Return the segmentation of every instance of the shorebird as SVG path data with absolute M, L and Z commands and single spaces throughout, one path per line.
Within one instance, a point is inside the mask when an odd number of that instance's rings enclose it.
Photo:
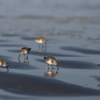
M 48 65 L 48 69 L 49 69 L 49 65 L 51 65 L 52 69 L 53 68 L 54 70 L 53 65 L 58 66 L 58 64 L 57 60 L 53 57 L 44 57 L 44 59 Z
M 24 54 L 24 59 L 26 54 L 29 54 L 29 53 L 31 49 L 32 48 L 23 47 L 22 49 L 21 47 L 21 51 L 20 49 L 18 60 L 22 54 L 23 56 Z M 27 59 L 28 59 L 28 55 L 27 55 Z
M 7 69 L 7 71 L 9 71 L 7 62 L 5 62 L 1 57 L 0 60 L 0 66 L 6 67 Z
M 39 38 L 35 38 L 35 41 L 39 44 L 44 44 L 44 42 L 46 47 L 46 44 L 47 40 L 43 37 L 37 37 Z M 43 45 L 42 46 L 43 48 Z

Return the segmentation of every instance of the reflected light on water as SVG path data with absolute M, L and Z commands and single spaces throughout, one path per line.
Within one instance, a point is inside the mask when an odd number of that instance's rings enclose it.
M 40 48 L 39 46 L 37 51 L 40 52 L 46 52 L 47 51 L 47 47 L 43 46 Z
M 51 69 L 46 70 L 48 71 L 44 73 L 44 76 L 51 77 L 55 77 L 58 73 L 58 69 L 59 71 L 58 67 L 55 71 L 54 69 L 49 70 Z

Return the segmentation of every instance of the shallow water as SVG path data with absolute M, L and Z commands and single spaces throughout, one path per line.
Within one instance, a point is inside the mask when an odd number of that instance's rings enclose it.
M 2 12 L 0 14 L 0 57 L 4 59 L 4 60 L 8 62 L 9 71 L 7 73 L 6 68 L 0 67 L 0 100 L 13 99 L 17 99 L 44 100 L 50 99 L 53 100 L 67 100 L 65 99 L 72 100 L 81 100 L 99 100 L 100 96 L 100 45 L 99 47 L 100 41 L 100 12 L 99 14 L 100 8 L 100 0 L 69 0 L 71 1 L 63 0 L 56 0 L 58 1 L 52 0 L 49 1 L 45 0 L 35 0 L 37 1 L 31 0 L 10 0 L 8 1 L 4 0 L 0 0 L 0 12 L 2 8 Z M 44 60 L 44 56 L 54 56 L 58 60 L 59 66 L 59 71 L 55 65 L 53 71 L 50 67 L 49 71 L 47 68 L 48 67 Z M 20 60 L 18 60 L 18 51 L 23 47 L 31 47 L 32 49 L 30 52 L 28 59 L 24 59 L 24 56 L 21 56 Z M 43 36 L 47 39 L 47 47 L 43 47 L 38 48 L 38 44 L 34 41 L 34 37 Z

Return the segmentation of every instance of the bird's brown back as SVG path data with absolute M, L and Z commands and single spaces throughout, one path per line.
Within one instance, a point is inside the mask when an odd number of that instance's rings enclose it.
M 57 60 L 53 57 L 45 57 L 46 62 L 47 61 L 51 60 L 52 63 L 56 63 L 58 66 L 58 64 Z
M 3 59 L 1 58 L 0 57 L 0 62 L 3 63 Z

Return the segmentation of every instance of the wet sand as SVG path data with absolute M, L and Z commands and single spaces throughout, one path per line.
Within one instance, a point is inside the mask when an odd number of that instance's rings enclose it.
M 19 74 L 13 73 L 15 74 L 11 73 L 0 73 L 0 78 L 2 81 L 0 83 L 0 88 L 13 93 L 23 94 L 32 95 L 47 96 L 83 96 L 88 95 L 86 96 L 93 95 L 91 96 L 96 95 L 100 95 L 100 91 L 98 90 L 87 88 L 79 86 L 72 84 L 71 84 L 61 81 L 54 79 L 42 77 L 36 76 L 32 76 Z
M 42 0 L 25 2 L 21 1 L 10 0 L 9 2 L 1 1 L 0 7 L 4 12 L 0 12 L 0 58 L 3 58 L 8 64 L 9 71 L 5 68 L 0 67 L 0 100 L 12 99 L 16 99 L 23 100 L 21 99 L 40 100 L 49 100 L 47 99 L 54 100 L 84 100 L 99 100 L 100 94 L 100 35 L 100 13 L 99 15 L 100 8 L 99 1 L 97 0 L 94 2 L 93 0 L 89 1 L 76 0 L 76 2 L 72 1 L 60 0 L 56 1 L 50 0 L 52 1 L 46 1 Z M 59 66 L 59 70 L 55 65 L 53 70 L 49 65 L 49 70 L 47 65 L 44 60 L 44 56 L 53 56 L 57 59 Z M 19 54 L 18 53 L 22 47 L 27 47 L 32 48 L 29 54 L 28 59 L 24 59 L 24 56 L 22 56 L 18 59 Z M 47 46 L 40 46 L 34 41 L 34 37 L 42 36 L 47 39 Z M 6 9 L 5 7 L 6 4 Z
M 95 50 L 82 48 L 76 47 L 61 47 L 62 50 L 65 50 L 74 51 L 86 54 L 98 54 L 96 55 L 100 54 L 100 50 Z

